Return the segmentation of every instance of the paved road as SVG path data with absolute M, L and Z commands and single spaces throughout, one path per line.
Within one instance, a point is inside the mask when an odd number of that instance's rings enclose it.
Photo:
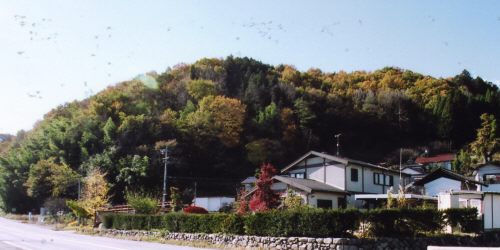
M 177 249 L 184 250 L 197 249 L 199 248 L 186 247 L 156 243 L 133 241 L 125 240 L 94 236 L 82 235 L 66 231 L 54 231 L 41 226 L 25 224 L 3 218 L 0 218 L 0 250 L 7 250 L 95 250 L 172 250 Z

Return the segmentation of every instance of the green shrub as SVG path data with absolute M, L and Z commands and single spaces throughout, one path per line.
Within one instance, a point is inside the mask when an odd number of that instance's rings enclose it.
M 216 213 L 210 214 L 198 214 L 170 213 L 163 215 L 146 215 L 112 214 L 103 215 L 103 222 L 106 228 L 147 230 L 154 229 L 166 230 L 172 232 L 199 233 L 216 233 L 239 234 L 280 237 L 292 236 L 303 237 L 342 237 L 349 236 L 359 228 L 361 220 L 368 224 L 368 234 L 377 237 L 412 237 L 427 233 L 438 232 L 444 225 L 444 213 L 435 209 L 415 208 L 387 209 L 378 209 L 361 212 L 355 209 L 339 210 L 331 210 L 307 208 L 301 208 L 292 210 L 274 210 L 242 216 L 231 214 Z M 446 214 L 455 225 L 470 225 L 473 221 L 474 215 L 471 211 L 451 210 Z M 467 215 L 462 219 L 463 214 Z
M 230 214 L 224 218 L 220 226 L 221 226 L 220 232 L 222 233 L 229 234 L 240 235 L 245 233 L 244 228 L 245 218 L 236 214 Z
M 135 213 L 140 214 L 155 214 L 158 210 L 158 201 L 155 199 L 149 196 L 136 193 L 127 193 L 126 197 L 128 205 L 132 207 L 135 211 Z
M 481 229 L 481 222 L 478 218 L 478 212 L 476 208 L 450 208 L 445 210 L 444 211 L 444 217 L 449 225 L 453 228 L 460 228 L 464 232 L 479 232 Z
M 250 235 L 269 236 L 281 237 L 282 236 L 328 237 L 337 237 L 349 235 L 350 232 L 355 231 L 359 226 L 361 212 L 354 210 L 327 210 L 319 209 L 306 208 L 302 209 L 281 211 L 275 210 L 267 212 L 257 213 L 246 217 L 245 224 L 245 232 Z
M 378 237 L 390 237 L 413 236 L 424 233 L 435 232 L 441 229 L 443 224 L 443 220 L 442 213 L 436 209 L 416 208 L 402 208 L 400 209 L 378 209 L 370 210 L 364 213 L 364 220 L 370 225 L 368 230 L 370 235 Z

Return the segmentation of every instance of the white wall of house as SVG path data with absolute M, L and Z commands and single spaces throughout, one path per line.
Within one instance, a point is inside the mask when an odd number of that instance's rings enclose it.
M 399 174 L 392 172 L 385 171 L 373 168 L 364 167 L 365 171 L 364 172 L 364 193 L 376 193 L 380 194 L 387 193 L 387 192 L 391 187 L 393 188 L 393 192 L 397 192 L 399 187 Z M 374 174 L 382 174 L 386 176 L 386 183 L 384 186 L 381 182 L 381 184 L 375 184 L 374 179 Z M 389 186 L 388 180 L 388 176 L 392 176 L 393 180 L 393 185 Z
M 326 166 L 326 184 L 345 190 L 346 186 L 345 185 L 345 169 L 343 165 L 341 164 L 332 164 L 334 165 L 330 165 Z
M 206 209 L 211 212 L 218 211 L 222 207 L 227 204 L 231 204 L 235 201 L 235 197 L 197 197 L 194 202 L 196 206 L 202 207 Z
M 330 164 L 329 161 L 324 161 L 324 159 L 320 157 L 314 157 L 307 159 L 307 171 L 305 168 L 306 164 L 306 160 L 300 162 L 296 165 L 298 169 L 293 170 L 288 173 L 307 173 L 304 178 L 315 180 L 345 190 L 345 182 L 344 178 L 345 174 L 345 170 L 344 165 L 340 164 Z M 324 163 L 327 166 L 323 166 Z M 326 177 L 324 176 L 326 172 Z M 341 176 L 343 178 L 338 178 Z
M 339 198 L 343 198 L 344 196 L 345 195 L 330 193 L 316 192 L 314 193 L 309 195 L 309 205 L 314 206 L 312 207 L 317 207 L 317 204 L 318 200 L 331 200 L 332 202 L 332 208 L 337 208 L 339 207 L 338 200 Z
M 313 167 L 307 169 L 307 174 L 306 178 L 309 179 L 315 180 L 319 182 L 324 183 L 325 181 L 324 176 L 324 167 Z
M 346 177 L 345 175 L 346 183 L 346 190 L 356 192 L 363 192 L 363 178 L 362 178 L 364 174 L 363 171 L 364 168 L 360 166 L 356 165 L 349 165 L 347 166 L 346 167 Z M 357 181 L 353 181 L 352 177 L 352 169 L 358 170 L 357 171 Z
M 456 180 L 451 179 L 442 177 L 439 178 L 425 184 L 424 183 L 425 195 L 433 196 L 437 196 L 440 192 L 445 192 L 451 190 L 461 190 L 461 182 Z
M 500 175 L 500 167 L 493 165 L 487 165 L 482 167 L 481 167 L 474 172 L 476 172 L 475 179 L 475 180 L 483 182 L 485 182 L 484 177 L 486 175 Z M 477 190 L 479 191 L 500 192 L 500 183 L 496 184 L 488 184 L 488 186 L 476 185 L 478 186 Z
M 500 194 L 490 193 L 485 193 L 483 201 L 484 228 L 487 230 L 492 229 L 499 229 L 500 227 Z

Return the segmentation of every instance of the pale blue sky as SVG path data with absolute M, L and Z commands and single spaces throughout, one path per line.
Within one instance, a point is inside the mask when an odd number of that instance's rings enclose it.
M 326 71 L 374 70 L 387 66 L 395 66 L 439 77 L 453 76 L 465 69 L 499 85 L 500 31 L 500 1 L 267 1 L 167 1 L 83 0 L 79 1 L 59 0 L 0 0 L 0 133 L 14 133 L 20 129 L 28 129 L 47 112 L 56 106 L 75 99 L 82 99 L 114 83 L 132 78 L 141 73 L 152 71 L 162 72 L 169 66 L 182 62 L 190 63 L 202 57 L 248 56 L 270 64 L 290 63 L 302 71 L 314 66 Z

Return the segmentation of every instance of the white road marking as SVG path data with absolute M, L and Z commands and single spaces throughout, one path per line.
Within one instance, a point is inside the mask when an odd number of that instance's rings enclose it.
M 1 241 L 4 243 L 11 246 L 22 249 L 23 250 L 31 250 L 33 249 L 29 248 L 16 244 L 12 242 L 6 241 Z
M 81 244 L 86 244 L 88 245 L 97 247 L 97 249 L 108 248 L 106 249 L 121 250 L 126 250 L 128 249 L 114 247 L 102 245 L 101 244 L 97 244 L 81 241 L 75 240 L 71 240 L 63 238 L 58 238 L 58 240 L 63 241 L 71 242 Z

